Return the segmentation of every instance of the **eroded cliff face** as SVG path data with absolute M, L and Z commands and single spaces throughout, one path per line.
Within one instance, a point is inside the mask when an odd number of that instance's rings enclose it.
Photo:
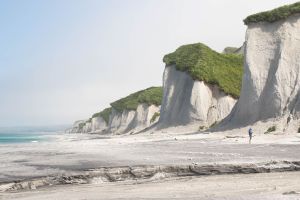
M 130 110 L 125 110 L 121 113 L 120 113 L 114 109 L 112 109 L 112 113 L 110 117 L 109 127 L 108 132 L 117 134 L 121 134 L 131 132 L 129 133 L 134 133 L 144 129 L 148 127 L 152 124 L 156 122 L 157 122 L 158 118 L 157 119 L 151 120 L 155 114 L 155 113 L 159 113 L 160 107 L 154 105 L 140 104 L 137 108 L 137 110 L 132 111 L 134 110 L 128 111 Z
M 72 128 L 66 131 L 68 133 L 99 133 L 105 131 L 107 128 L 107 124 L 103 118 L 101 117 L 96 117 L 89 120 L 83 120 L 77 121 L 73 124 Z
M 121 113 L 117 111 L 116 111 L 113 107 L 112 112 L 110 116 L 108 133 L 109 132 L 113 133 L 117 133 L 117 134 L 125 132 L 125 131 L 130 123 L 133 119 L 135 115 L 135 111 L 131 111 L 125 110 Z
M 78 133 L 82 131 L 82 128 L 80 124 L 84 123 L 86 121 L 82 120 L 79 120 L 75 122 L 74 123 L 72 127 L 72 128 L 66 130 L 67 133 Z
M 102 132 L 106 130 L 107 128 L 107 124 L 103 118 L 101 117 L 95 117 L 97 118 L 92 118 L 91 125 L 91 132 Z
M 163 100 L 161 108 L 161 115 L 157 127 L 158 129 L 179 126 L 189 126 L 197 130 L 202 126 L 208 127 L 221 120 L 229 114 L 236 101 L 237 100 L 219 90 L 217 86 L 213 86 L 201 81 L 194 81 L 187 73 L 176 70 L 175 66 L 166 66 L 163 78 Z
M 157 122 L 160 116 L 154 118 L 152 117 L 160 112 L 160 107 L 155 105 L 139 104 L 136 110 L 126 110 L 119 112 L 113 108 L 111 113 L 109 117 L 108 125 L 102 117 L 97 117 L 90 120 L 83 121 L 85 120 L 75 122 L 72 128 L 66 132 L 73 133 L 99 133 L 116 134 L 135 133 L 144 129 Z
M 252 124 L 259 121 L 264 121 L 272 119 L 280 121 L 285 124 L 281 127 L 287 126 L 292 119 L 299 119 L 300 115 L 300 83 L 299 79 L 300 75 L 300 14 L 291 16 L 287 19 L 272 23 L 268 23 L 262 22 L 249 25 L 246 36 L 245 53 L 245 60 L 244 73 L 241 94 L 240 98 L 230 115 L 226 118 L 222 124 L 223 128 L 241 127 Z

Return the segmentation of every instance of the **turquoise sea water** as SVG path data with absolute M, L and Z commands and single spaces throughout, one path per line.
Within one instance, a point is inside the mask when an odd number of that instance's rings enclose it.
M 55 135 L 60 134 L 59 131 L 64 129 L 61 127 L 62 128 L 56 127 L 52 128 L 46 127 L 37 127 L 39 128 L 33 127 L 35 128 L 29 127 L 20 127 L 16 128 L 0 128 L 0 144 L 24 143 L 29 143 L 46 141 L 50 139 L 51 137 Z
M 28 133 L 27 134 L 25 133 L 17 134 L 19 133 L 0 133 L 0 144 L 3 143 L 20 143 L 35 142 L 39 142 L 44 140 L 47 139 L 46 135 L 41 135 L 37 133 L 36 134 Z

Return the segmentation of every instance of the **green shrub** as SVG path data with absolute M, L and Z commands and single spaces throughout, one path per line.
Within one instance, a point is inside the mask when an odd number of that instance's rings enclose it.
M 101 117 L 103 118 L 107 125 L 109 122 L 109 117 L 112 111 L 112 108 L 110 107 L 108 108 L 107 108 L 100 112 L 99 113 L 95 113 L 92 117 L 92 118 Z
M 269 11 L 263 12 L 248 16 L 244 21 L 245 24 L 248 25 L 251 23 L 264 22 L 271 22 L 269 23 L 275 22 L 280 20 L 285 19 L 294 14 L 299 13 L 300 13 L 300 2 L 298 2 L 290 5 L 286 5 Z
M 243 67 L 243 56 L 235 54 L 222 54 L 214 51 L 205 45 L 200 43 L 185 45 L 180 47 L 174 52 L 164 56 L 163 60 L 166 65 L 175 65 L 177 70 L 184 71 L 188 73 L 194 80 L 198 80 L 203 81 L 210 84 L 217 85 L 221 90 L 237 99 L 240 94 L 241 85 L 242 81 Z
M 199 131 L 205 130 L 207 128 L 204 126 L 200 126 L 199 129 Z
M 265 133 L 265 134 L 270 133 L 276 131 L 276 126 L 272 126 L 270 127 L 269 127 Z
M 298 129 L 298 133 L 300 133 L 300 126 Z
M 156 121 L 157 117 L 161 116 L 160 115 L 160 113 L 159 112 L 155 112 L 151 119 L 150 118 L 150 123 L 152 123 Z
M 152 87 L 147 89 L 146 89 L 132 94 L 126 97 L 116 101 L 112 103 L 111 104 L 112 107 L 119 112 L 121 112 L 124 110 L 136 110 L 139 104 L 144 103 L 148 105 L 154 105 L 158 106 L 161 105 L 163 90 L 162 92 L 162 87 Z
M 215 121 L 214 123 L 210 125 L 210 128 L 212 128 L 218 124 L 218 121 Z

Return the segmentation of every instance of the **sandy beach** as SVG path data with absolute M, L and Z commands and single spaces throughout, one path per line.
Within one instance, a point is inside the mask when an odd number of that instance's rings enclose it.
M 75 185 L 61 185 L 53 186 L 45 185 L 41 187 L 21 188 L 11 190 L 10 184 L 17 181 L 43 180 L 48 177 L 66 177 L 74 175 L 81 175 L 88 170 L 94 170 L 102 168 L 108 169 L 122 167 L 135 167 L 142 166 L 147 169 L 155 166 L 166 167 L 207 165 L 214 166 L 222 165 L 228 164 L 240 167 L 244 164 L 252 164 L 294 161 L 300 161 L 300 155 L 299 134 L 283 135 L 272 134 L 255 136 L 252 145 L 248 144 L 248 139 L 245 135 L 229 133 L 221 134 L 216 133 L 206 134 L 201 133 L 195 134 L 184 134 L 159 133 L 128 136 L 112 136 L 69 134 L 60 135 L 47 142 L 4 145 L 0 145 L 1 172 L 0 177 L 1 183 L 0 187 L 2 191 L 0 195 L 2 199 L 124 199 L 144 199 L 151 198 L 151 190 L 160 195 L 154 198 L 169 199 L 171 194 L 178 199 L 191 199 L 200 197 L 208 199 L 213 195 L 219 195 L 221 199 L 232 191 L 231 196 L 237 194 L 236 199 L 251 199 L 255 193 L 255 199 L 263 199 L 270 194 L 273 199 L 298 199 L 300 195 L 282 195 L 282 193 L 291 191 L 300 192 L 299 186 L 300 174 L 296 172 L 248 174 L 257 172 L 247 170 L 240 174 L 236 172 L 232 174 L 204 176 L 196 176 L 189 174 L 169 177 L 158 173 L 150 177 L 132 180 L 125 178 L 120 181 L 99 181 L 95 178 L 81 185 L 74 181 Z M 290 187 L 273 192 L 269 189 L 285 183 Z M 239 198 L 247 189 L 259 192 L 253 192 L 244 198 Z M 207 186 L 206 193 L 200 193 L 203 181 Z M 215 184 L 228 185 L 217 190 L 212 189 Z M 291 171 L 284 165 L 280 164 L 276 168 L 281 168 L 285 171 Z M 128 190 L 132 191 L 128 196 L 120 197 Z M 240 186 L 236 187 L 234 179 L 239 179 Z M 282 178 L 285 182 L 278 183 L 277 178 Z M 171 187 L 170 190 L 162 190 L 166 187 Z M 261 189 L 264 196 L 258 195 Z M 266 188 L 257 184 L 266 184 Z M 177 189 L 183 187 L 186 183 L 185 189 Z M 250 185 L 251 180 L 256 184 Z M 101 198 L 95 194 L 102 194 Z M 118 193 L 110 190 L 120 191 Z M 214 182 L 214 178 L 219 180 Z M 298 168 L 292 170 L 298 171 Z M 255 182 L 259 179 L 259 183 Z

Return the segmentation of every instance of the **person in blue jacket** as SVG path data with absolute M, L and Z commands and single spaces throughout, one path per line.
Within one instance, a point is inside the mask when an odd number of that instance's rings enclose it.
M 251 144 L 251 142 L 253 135 L 253 131 L 251 127 L 250 127 L 248 131 L 249 137 L 249 144 Z

